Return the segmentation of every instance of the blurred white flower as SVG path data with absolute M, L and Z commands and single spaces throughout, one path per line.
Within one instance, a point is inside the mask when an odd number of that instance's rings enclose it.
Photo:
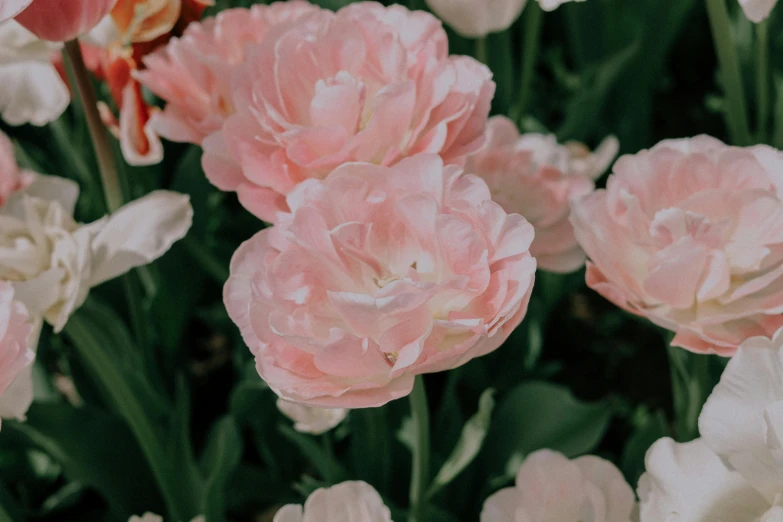
M 488 498 L 481 513 L 481 522 L 580 522 L 586 520 L 598 522 L 630 522 L 635 506 L 633 491 L 617 468 L 610 462 L 594 456 L 583 456 L 572 461 L 559 453 L 547 450 L 540 450 L 527 457 L 517 475 L 515 487 L 503 489 Z
M 334 428 L 344 420 L 349 410 L 344 408 L 326 408 L 314 407 L 289 401 L 279 398 L 277 401 L 277 406 L 280 411 L 291 420 L 295 422 L 294 429 L 299 432 L 317 435 L 322 434 Z
M 572 1 L 579 2 L 583 2 L 587 0 L 538 0 L 541 7 L 544 11 L 552 11 L 556 9 L 561 5 Z
M 768 17 L 775 6 L 778 0 L 738 0 L 747 18 L 753 22 L 760 23 Z
M 0 22 L 0 97 L 0 113 L 5 121 L 12 125 L 30 124 L 41 126 L 57 119 L 65 110 L 70 102 L 70 93 L 57 71 L 52 62 L 53 55 L 59 51 L 61 44 L 42 41 L 14 20 Z
M 699 421 L 701 439 L 685 444 L 678 444 L 669 439 L 659 440 L 648 452 L 646 459 L 647 471 L 640 481 L 641 522 L 657 522 L 665 520 L 700 521 L 746 521 L 783 522 L 783 445 L 783 330 L 779 330 L 771 340 L 763 337 L 752 338 L 742 344 L 727 366 L 719 383 L 703 408 Z
M 392 522 L 389 509 L 385 506 L 381 497 L 373 487 L 363 481 L 345 482 L 329 488 L 318 489 L 310 495 L 303 506 L 294 504 L 287 505 L 280 509 L 274 517 L 272 522 Z
M 146 513 L 141 516 L 132 516 L 129 520 L 129 522 L 164 522 L 163 517 L 152 513 Z M 205 516 L 200 516 L 195 518 L 190 522 L 205 522 Z
M 27 7 L 33 0 L 0 0 L 0 23 L 14 17 Z
M 503 31 L 509 28 L 520 15 L 528 0 L 427 0 L 427 4 L 433 12 L 457 32 L 463 36 L 476 38 L 485 36 L 490 33 Z
M 28 322 L 28 314 L 23 304 L 16 300 L 13 285 L 7 282 L 0 281 L 0 417 L 22 418 L 30 404 L 25 405 L 26 397 L 18 393 L 13 386 L 23 372 L 28 372 L 34 358 L 34 353 L 30 348 L 30 341 L 36 328 Z
M 13 282 L 19 300 L 26 305 L 31 317 L 44 317 L 58 333 L 65 325 L 69 317 L 85 300 L 91 288 L 160 257 L 178 240 L 184 237 L 192 222 L 192 211 L 188 196 L 168 191 L 157 191 L 126 205 L 113 214 L 88 225 L 78 224 L 72 217 L 78 189 L 74 183 L 60 178 L 39 175 L 29 188 L 14 194 L 0 211 L 0 279 Z

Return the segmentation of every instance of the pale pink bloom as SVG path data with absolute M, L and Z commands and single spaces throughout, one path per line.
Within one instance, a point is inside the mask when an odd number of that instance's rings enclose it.
M 764 337 L 751 338 L 743 343 L 729 363 L 703 409 L 699 421 L 701 439 L 687 444 L 678 444 L 668 439 L 659 440 L 649 451 L 646 460 L 647 471 L 640 481 L 641 522 L 671 520 L 696 521 L 743 521 L 780 522 L 783 518 L 783 457 L 780 446 L 783 434 L 783 330 L 779 330 L 771 339 Z
M 31 124 L 41 126 L 57 119 L 66 109 L 70 102 L 70 92 L 52 62 L 52 56 L 59 54 L 60 44 L 42 41 L 14 20 L 0 22 L 0 111 L 1 118 L 11 125 Z
M 97 25 L 111 10 L 117 0 L 33 0 L 23 11 L 16 16 L 16 20 L 41 39 L 50 41 L 63 42 L 73 40 L 87 33 Z
M 530 224 L 517 214 L 507 214 L 491 198 L 486 184 L 479 177 L 464 175 L 458 166 L 445 167 L 438 155 L 422 154 L 406 159 L 391 168 L 359 163 L 340 166 L 325 180 L 308 180 L 298 185 L 286 198 L 292 213 L 279 215 L 277 226 L 260 232 L 236 251 L 223 295 L 227 309 L 256 358 L 258 372 L 276 393 L 285 399 L 323 407 L 373 407 L 410 393 L 415 375 L 452 369 L 498 348 L 525 315 L 533 283 L 536 262 L 527 252 L 534 235 Z
M 6 134 L 0 131 L 0 208 L 4 205 L 10 196 L 16 192 L 25 188 L 31 184 L 34 178 L 35 174 L 29 171 L 21 169 L 17 164 L 13 144 Z
M 11 283 L 4 281 L 0 281 L 0 397 L 0 410 L 4 409 L 4 404 L 8 398 L 2 395 L 8 391 L 12 384 L 33 361 L 35 355 L 28 345 L 33 328 L 28 321 L 27 311 L 22 303 L 14 300 L 14 289 Z
M 571 1 L 579 2 L 583 2 L 587 0 L 538 0 L 539 4 L 544 11 L 552 11 L 556 9 L 561 5 L 567 3 Z
M 303 506 L 294 504 L 286 505 L 276 513 L 273 522 L 392 522 L 390 510 L 385 506 L 382 499 L 376 490 L 366 482 L 356 481 L 354 482 L 344 482 L 328 488 L 321 488 L 314 491 L 308 498 Z
M 279 398 L 277 401 L 277 407 L 285 416 L 295 422 L 294 429 L 302 433 L 307 433 L 317 435 L 323 434 L 339 425 L 344 420 L 347 415 L 349 410 L 344 408 L 323 408 L 310 406 L 289 401 Z
M 587 284 L 618 306 L 676 332 L 672 344 L 692 351 L 732 355 L 741 342 L 752 336 L 771 336 L 783 323 L 783 208 L 778 187 L 783 188 L 783 153 L 766 146 L 743 148 L 730 147 L 713 138 L 702 136 L 690 139 L 664 141 L 648 151 L 618 159 L 605 190 L 597 191 L 572 204 L 572 217 L 577 239 L 588 255 Z
M 164 518 L 160 516 L 149 512 L 141 516 L 132 516 L 129 520 L 129 522 L 164 522 Z M 195 518 L 190 522 L 205 522 L 205 516 L 200 516 Z
M 510 27 L 519 17 L 528 0 L 427 0 L 427 4 L 431 10 L 457 32 L 463 36 L 474 38 L 483 37 L 490 33 L 504 31 Z
M 190 24 L 181 38 L 173 38 L 166 46 L 147 56 L 143 60 L 146 67 L 134 74 L 139 81 L 167 103 L 164 112 L 153 114 L 153 126 L 160 135 L 170 140 L 200 144 L 207 135 L 220 130 L 225 119 L 234 112 L 231 96 L 231 79 L 234 69 L 244 61 L 247 47 L 263 40 L 269 29 L 277 25 L 317 11 L 317 7 L 305 1 L 289 1 L 263 5 L 256 5 L 249 9 L 239 8 L 222 11 L 215 17 Z
M 424 152 L 440 154 L 447 163 L 462 164 L 465 156 L 481 146 L 494 87 L 489 69 L 469 57 L 448 57 L 447 37 L 439 21 L 427 12 L 412 12 L 399 5 L 385 7 L 372 1 L 349 5 L 335 14 L 324 10 L 298 19 L 296 23 L 282 24 L 269 32 L 261 43 L 253 46 L 233 80 L 234 115 L 227 120 L 222 131 L 209 136 L 203 143 L 205 149 L 204 168 L 211 181 L 222 190 L 237 191 L 242 204 L 262 220 L 275 221 L 277 212 L 286 210 L 285 195 L 307 178 L 322 178 L 346 162 L 360 161 L 389 166 L 412 154 Z
M 597 522 L 630 522 L 636 502 L 633 491 L 617 468 L 610 462 L 594 456 L 584 456 L 571 461 L 559 452 L 540 450 L 528 456 L 517 474 L 515 487 L 506 488 L 489 497 L 485 503 L 481 515 L 481 522 L 581 522 L 587 520 Z
M 540 269 L 562 273 L 578 270 L 584 263 L 585 256 L 574 235 L 573 228 L 569 221 L 571 201 L 594 191 L 594 180 L 604 172 L 615 158 L 619 147 L 616 138 L 607 138 L 594 154 L 579 143 L 558 144 L 555 137 L 538 134 L 520 134 L 515 124 L 507 117 L 497 116 L 490 119 L 487 131 L 487 140 L 480 151 L 468 157 L 464 171 L 481 176 L 488 184 L 494 201 L 498 203 L 508 212 L 522 214 L 535 228 L 535 239 L 530 250 Z
M 772 10 L 779 0 L 738 0 L 747 18 L 753 22 L 759 23 L 768 18 Z

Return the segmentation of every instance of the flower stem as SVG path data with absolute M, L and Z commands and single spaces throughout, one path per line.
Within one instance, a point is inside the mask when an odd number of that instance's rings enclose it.
M 77 91 L 82 102 L 89 130 L 95 151 L 104 190 L 107 207 L 109 212 L 113 212 L 122 206 L 123 200 L 121 189 L 110 143 L 106 130 L 102 122 L 98 111 L 96 94 L 84 62 L 79 42 L 74 40 L 65 43 L 65 56 L 71 65 L 75 79 L 75 91 Z
M 429 484 L 430 458 L 429 410 L 428 409 L 426 392 L 422 375 L 416 376 L 413 390 L 409 397 L 415 437 L 414 445 L 412 449 L 413 462 L 410 492 L 410 509 L 408 522 L 424 522 L 424 515 L 427 489 Z
M 767 142 L 769 128 L 770 96 L 769 53 L 769 19 L 763 21 L 756 26 L 756 80 L 757 138 L 759 142 L 763 143 Z
M 727 107 L 725 113 L 726 122 L 733 144 L 739 146 L 745 146 L 751 144 L 751 138 L 748 126 L 746 103 L 743 86 L 740 65 L 732 36 L 732 30 L 725 0 L 706 0 L 707 10 L 712 32 L 714 44 L 720 67 L 722 83 L 725 90 Z
M 475 42 L 475 59 L 486 65 L 488 61 L 487 37 L 480 37 Z
M 674 405 L 676 438 L 680 442 L 686 442 L 698 438 L 698 418 L 702 408 L 711 391 L 710 370 L 709 372 L 710 356 L 701 354 L 694 354 L 675 346 L 668 346 L 672 385 L 672 392 Z
M 525 15 L 521 70 L 520 93 L 517 107 L 518 113 L 518 121 L 520 125 L 527 112 L 527 107 L 530 101 L 532 94 L 532 88 L 539 51 L 542 20 L 542 11 L 537 2 L 529 2 Z

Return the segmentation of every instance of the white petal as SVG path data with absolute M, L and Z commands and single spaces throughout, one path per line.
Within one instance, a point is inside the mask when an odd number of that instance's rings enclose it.
M 36 174 L 32 183 L 21 193 L 48 201 L 58 201 L 68 215 L 73 215 L 75 209 L 75 205 L 79 195 L 79 187 L 77 183 L 69 179 L 57 176 L 51 176 Z
M 290 504 L 284 506 L 278 510 L 273 519 L 273 522 L 303 522 L 303 510 L 302 505 Z
M 187 195 L 168 191 L 156 191 L 126 205 L 110 216 L 97 232 L 92 241 L 93 269 L 89 284 L 94 286 L 120 275 L 136 267 L 147 264 L 163 255 L 175 242 L 184 237 L 192 223 L 193 210 Z
M 152 513 L 146 513 L 142 516 L 132 516 L 129 520 L 129 522 L 163 522 L 163 517 Z
M 27 7 L 33 0 L 0 0 L 0 23 L 1 23 L 15 16 Z
M 778 0 L 738 0 L 747 18 L 753 22 L 758 23 L 767 18 L 776 4 Z
M 580 468 L 585 479 L 598 488 L 602 496 L 606 501 L 606 507 L 607 511 L 606 522 L 628 522 L 635 505 L 635 497 L 633 491 L 617 467 L 609 461 L 589 455 L 578 458 L 574 461 Z
M 357 481 L 355 482 L 345 482 L 332 487 L 319 489 L 312 493 L 305 503 L 303 522 L 391 522 L 391 515 L 377 491 L 365 482 Z M 280 522 L 276 517 L 274 522 Z
M 779 332 L 772 341 L 765 339 L 752 339 L 742 345 L 727 366 L 720 381 L 704 406 L 699 421 L 700 432 L 706 444 L 731 467 L 743 475 L 770 500 L 783 489 L 783 456 L 775 433 L 783 437 L 783 365 L 781 349 L 773 347 L 783 345 L 783 335 Z
M 728 470 L 721 461 L 701 439 L 680 445 L 667 437 L 656 442 L 647 453 L 645 461 L 647 471 L 640 480 L 638 491 L 641 503 L 641 522 L 734 522 L 755 520 L 769 509 L 770 505 L 740 474 Z
M 568 1 L 573 1 L 582 2 L 586 0 L 538 0 L 541 7 L 544 11 L 552 11 L 556 9 L 561 5 L 570 2 Z
M 342 408 L 324 408 L 314 407 L 288 401 L 281 398 L 277 402 L 278 409 L 291 420 L 295 421 L 294 429 L 299 432 L 319 435 L 331 430 L 342 422 L 348 413 L 348 409 Z

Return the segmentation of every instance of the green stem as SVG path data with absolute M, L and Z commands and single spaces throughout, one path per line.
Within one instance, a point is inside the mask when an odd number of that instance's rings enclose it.
M 78 93 L 82 103 L 96 155 L 101 176 L 107 205 L 109 212 L 113 212 L 122 206 L 123 200 L 117 172 L 113 157 L 111 146 L 106 130 L 102 122 L 98 111 L 96 94 L 83 58 L 80 46 L 77 40 L 65 42 L 65 57 L 70 62 L 75 78 L 75 89 Z
M 213 280 L 221 285 L 225 284 L 229 276 L 229 271 L 228 267 L 214 256 L 207 247 L 192 235 L 187 235 L 182 242 L 189 253 L 205 273 L 212 277 Z
M 483 64 L 487 64 L 488 59 L 487 37 L 480 37 L 475 42 L 475 58 Z
M 128 424 L 146 458 L 164 499 L 167 509 L 172 520 L 184 520 L 169 482 L 176 479 L 166 473 L 164 451 L 146 412 L 120 372 L 106 353 L 99 340 L 93 335 L 90 326 L 78 314 L 71 317 L 66 326 L 64 332 L 73 342 L 74 346 L 93 377 Z
M 517 107 L 518 113 L 518 120 L 521 126 L 524 117 L 526 116 L 528 105 L 532 96 L 532 88 L 539 51 L 542 22 L 542 11 L 537 2 L 532 1 L 527 5 L 525 16 L 521 71 L 521 82 L 519 98 Z
M 756 71 L 756 83 L 757 93 L 756 97 L 757 119 L 757 133 L 758 141 L 762 143 L 767 142 L 769 129 L 770 97 L 769 54 L 769 21 L 768 19 L 756 25 L 756 58 L 757 62 Z
M 751 145 L 751 138 L 748 126 L 746 103 L 739 61 L 732 36 L 732 30 L 725 0 L 706 0 L 707 10 L 712 32 L 714 44 L 720 67 L 722 82 L 725 90 L 727 107 L 725 112 L 725 116 L 730 135 L 734 145 L 741 146 Z
M 427 490 L 429 485 L 430 455 L 429 413 L 426 392 L 422 375 L 416 376 L 413 390 L 409 397 L 413 425 L 416 438 L 412 450 L 413 461 L 410 491 L 410 509 L 408 522 L 425 522 L 424 516 Z
M 709 373 L 710 356 L 690 353 L 680 347 L 668 346 L 672 386 L 673 403 L 675 416 L 675 429 L 678 442 L 686 442 L 698 438 L 698 419 L 702 408 L 711 391 L 710 372 Z

